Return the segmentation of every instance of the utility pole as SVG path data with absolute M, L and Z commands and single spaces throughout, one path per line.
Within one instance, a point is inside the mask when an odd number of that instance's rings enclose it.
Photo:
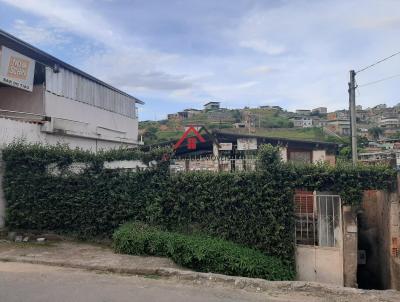
M 356 84 L 355 86 L 355 76 L 356 74 L 354 70 L 350 70 L 350 74 L 349 91 L 348 89 L 349 95 L 349 109 L 350 113 L 351 135 L 352 157 L 353 166 L 357 164 L 358 157 L 357 154 L 357 138 L 356 117 L 355 95 Z

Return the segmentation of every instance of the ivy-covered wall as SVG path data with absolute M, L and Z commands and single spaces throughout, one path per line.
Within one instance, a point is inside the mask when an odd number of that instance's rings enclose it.
M 72 233 L 85 237 L 103 235 L 108 236 L 122 223 L 133 220 L 141 221 L 175 231 L 207 234 L 254 248 L 292 263 L 294 258 L 294 242 L 293 193 L 296 188 L 327 190 L 341 194 L 347 202 L 357 202 L 363 189 L 384 189 L 393 184 L 395 172 L 385 167 L 359 167 L 297 166 L 280 162 L 278 149 L 271 146 L 262 146 L 259 152 L 259 170 L 254 172 L 230 173 L 196 172 L 169 175 L 168 162 L 164 160 L 167 149 L 155 149 L 148 153 L 122 150 L 93 154 L 60 146 L 48 147 L 33 145 L 14 144 L 3 150 L 3 158 L 6 164 L 4 183 L 5 194 L 8 204 L 6 221 L 9 228 L 44 230 Z M 146 162 L 156 159 L 159 163 L 156 168 L 137 172 L 103 169 L 104 160 L 140 159 Z M 69 173 L 67 167 L 74 162 L 88 163 L 88 167 L 80 174 Z M 58 164 L 61 175 L 48 174 L 47 168 L 52 164 Z

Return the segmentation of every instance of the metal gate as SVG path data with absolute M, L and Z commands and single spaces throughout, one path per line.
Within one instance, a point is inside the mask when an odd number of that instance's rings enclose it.
M 296 249 L 296 257 L 298 277 L 300 280 L 326 282 L 343 285 L 343 267 L 341 202 L 340 196 L 327 193 L 303 191 L 295 193 L 295 227 Z

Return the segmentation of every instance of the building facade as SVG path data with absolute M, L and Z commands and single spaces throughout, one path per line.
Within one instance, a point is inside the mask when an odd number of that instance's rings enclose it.
M 205 104 L 204 105 L 204 110 L 216 110 L 220 109 L 220 102 L 209 102 Z
M 124 146 L 133 147 L 139 145 L 138 136 L 138 123 L 137 104 L 143 104 L 143 102 L 52 56 L 0 30 L 0 46 L 2 59 L 0 67 L 2 74 L 18 63 L 20 68 L 19 74 L 4 76 L 0 84 L 0 147 L 5 145 L 16 139 L 23 139 L 29 142 L 38 142 L 51 144 L 65 143 L 71 146 L 94 151 Z M 31 82 L 23 87 L 18 75 L 26 75 L 31 67 L 32 77 Z M 9 59 L 5 57 L 10 53 Z
M 308 128 L 313 126 L 313 120 L 310 118 L 305 117 L 302 117 L 298 118 L 294 118 L 289 121 L 291 121 L 293 122 L 293 126 L 297 128 Z
M 329 130 L 339 135 L 344 136 L 349 136 L 350 134 L 351 129 L 350 126 L 350 121 L 348 120 L 341 120 L 337 119 L 339 120 L 328 120 L 326 126 Z

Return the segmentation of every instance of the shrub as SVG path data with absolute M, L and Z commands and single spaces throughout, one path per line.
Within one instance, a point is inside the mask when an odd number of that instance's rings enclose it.
M 265 254 L 275 256 L 290 264 L 294 265 L 294 219 L 293 194 L 295 188 L 334 192 L 341 195 L 346 204 L 360 203 L 363 189 L 385 189 L 395 180 L 396 171 L 383 166 L 367 167 L 312 165 L 294 165 L 283 163 L 279 160 L 279 150 L 271 146 L 262 146 L 259 153 L 259 170 L 254 172 L 219 173 L 199 172 L 169 174 L 165 154 L 169 150 L 158 148 L 145 152 L 138 150 L 116 150 L 94 154 L 61 146 L 54 147 L 35 145 L 14 144 L 3 150 L 3 158 L 6 164 L 3 186 L 7 203 L 6 224 L 13 229 L 51 230 L 56 232 L 77 234 L 81 237 L 110 236 L 114 230 L 127 221 L 140 221 L 152 225 L 156 224 L 170 231 L 181 233 L 201 233 L 259 250 Z M 146 171 L 130 172 L 103 169 L 104 160 L 140 159 L 146 162 L 156 159 L 164 163 Z M 89 167 L 81 174 L 68 174 L 66 167 L 73 162 L 86 162 Z M 58 176 L 47 173 L 47 166 L 56 164 L 62 173 Z
M 228 241 L 200 235 L 186 235 L 178 233 L 163 231 L 156 228 L 137 223 L 128 223 L 119 228 L 113 235 L 115 252 L 136 255 L 144 255 L 165 256 L 169 257 L 178 264 L 197 271 L 219 273 L 230 275 L 260 278 L 271 280 L 290 280 L 294 278 L 294 273 L 292 267 L 277 257 L 272 256 L 268 256 L 256 250 L 250 249 Z

